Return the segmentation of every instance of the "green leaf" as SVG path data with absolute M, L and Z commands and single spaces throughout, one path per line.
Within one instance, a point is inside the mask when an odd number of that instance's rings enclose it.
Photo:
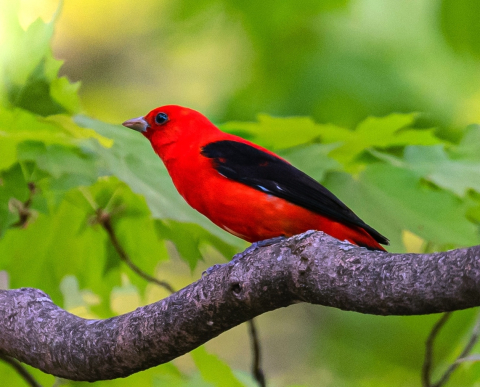
M 201 346 L 191 352 L 191 355 L 203 379 L 208 382 L 217 387 L 246 387 L 235 376 L 230 367 L 216 356 L 212 354 L 207 353 L 203 345 Z
M 142 217 L 125 215 L 120 213 L 113 225 L 120 240 L 130 259 L 143 271 L 150 275 L 154 275 L 156 266 L 161 262 L 169 259 L 168 252 L 164 243 L 156 236 L 155 223 L 150 215 Z M 137 286 L 143 291 L 149 283 L 137 275 L 129 275 L 131 282 Z M 124 266 L 124 271 L 131 271 Z
M 456 194 L 461 197 L 464 197 L 469 189 L 473 189 L 480 193 L 480 160 L 476 161 L 472 161 L 464 159 L 451 159 L 442 145 L 431 147 L 406 147 L 404 157 L 406 166 L 416 174 L 434 183 L 440 187 L 444 188 Z
M 62 62 L 54 59 L 51 51 L 50 44 L 54 29 L 54 24 L 61 7 L 61 1 L 52 22 L 46 23 L 39 18 L 24 30 L 20 27 L 18 19 L 19 0 L 12 0 L 1 3 L 0 14 L 0 25 L 4 25 L 1 32 L 5 39 L 0 46 L 0 72 L 4 77 L 0 91 L 0 101 L 5 106 L 22 108 L 43 116 L 68 112 L 75 112 L 79 110 L 79 100 L 77 94 L 78 84 L 70 84 L 66 78 L 56 78 Z
M 67 111 L 63 106 L 51 98 L 50 93 L 50 80 L 45 76 L 46 68 L 46 61 L 42 60 L 30 75 L 24 84 L 20 85 L 12 85 L 8 91 L 9 93 L 8 97 L 11 105 L 17 107 L 30 111 L 36 114 L 44 116 L 66 113 Z
M 34 141 L 41 142 L 47 145 L 55 144 L 73 148 L 80 146 L 87 148 L 88 143 L 84 140 L 95 139 L 103 146 L 112 146 L 112 141 L 91 130 L 86 129 L 79 127 L 72 122 L 70 117 L 62 116 L 56 116 L 45 119 L 23 110 L 17 109 L 11 111 L 0 108 L 0 152 L 2 156 L 0 159 L 0 169 L 4 169 L 8 168 L 17 161 L 17 147 L 21 142 L 30 141 Z
M 221 129 L 228 132 L 245 131 L 254 137 L 253 140 L 262 145 L 271 149 L 280 149 L 304 144 L 319 136 L 319 126 L 309 117 L 274 117 L 264 114 L 258 114 L 258 123 L 250 122 L 230 122 L 221 125 Z
M 330 143 L 343 142 L 343 145 L 332 151 L 330 155 L 339 162 L 345 165 L 349 164 L 365 150 L 373 147 L 378 148 L 385 148 L 409 145 L 431 145 L 439 143 L 439 139 L 435 137 L 431 129 L 410 129 L 409 127 L 415 122 L 416 114 L 392 114 L 385 117 L 370 117 L 360 123 L 354 131 L 341 128 L 332 127 L 327 130 L 322 130 L 321 137 L 323 142 Z
M 50 51 L 50 41 L 53 34 L 54 27 L 54 23 L 45 23 L 39 18 L 24 30 L 21 27 L 18 20 L 19 0 L 12 0 L 8 2 L 2 2 L 1 23 L 6 25 L 7 29 L 8 37 L 2 46 L 2 59 L 5 67 L 5 75 L 7 79 L 11 84 L 20 86 L 25 84 L 27 80 Z
M 68 275 L 74 275 L 78 279 L 79 285 L 82 289 L 89 289 L 102 299 L 102 304 L 92 309 L 101 317 L 111 317 L 108 301 L 112 287 L 120 284 L 120 274 L 118 270 L 106 276 L 102 275 L 105 262 L 105 253 L 103 247 L 106 236 L 102 229 L 91 227 L 85 227 L 86 219 L 86 210 L 78 205 L 63 201 L 57 210 L 47 215 L 39 213 L 37 218 L 24 229 L 15 228 L 7 230 L 0 240 L 0 268 L 9 272 L 11 287 L 16 288 L 27 286 L 41 289 L 51 296 L 55 302 L 60 303 L 63 298 L 59 288 L 60 282 Z M 25 246 L 35 246 L 26 250 Z
M 77 185 L 90 185 L 95 182 L 98 174 L 94 157 L 90 154 L 83 153 L 78 149 L 57 145 L 56 144 L 48 145 L 38 142 L 31 142 L 27 141 L 19 144 L 18 149 L 18 160 L 23 161 L 31 160 L 36 162 L 37 166 L 42 170 L 49 173 L 53 177 L 57 179 L 65 175 L 78 175 L 86 177 L 88 181 Z
M 224 256 L 229 261 L 237 251 L 236 248 L 224 242 L 224 241 L 208 232 L 196 224 L 192 223 L 185 223 L 168 220 L 157 220 L 155 224 L 158 238 L 170 241 L 174 243 L 180 256 L 189 266 L 193 272 L 199 260 L 203 260 L 202 249 L 202 244 L 207 244 L 212 246 Z
M 106 236 L 107 232 L 98 223 L 96 216 L 97 210 L 101 209 L 111 217 L 111 224 L 118 241 L 121 247 L 132 262 L 149 275 L 153 275 L 156 266 L 160 262 L 168 259 L 168 254 L 164 242 L 157 237 L 155 222 L 143 197 L 133 193 L 127 185 L 114 177 L 101 179 L 91 187 L 83 187 L 67 195 L 67 200 L 79 208 L 84 210 L 85 216 L 89 216 L 91 225 L 100 232 Z M 106 238 L 104 244 L 105 261 L 102 272 L 105 277 L 112 272 L 117 273 L 119 268 L 126 271 L 131 271 L 121 260 L 111 239 Z M 133 284 L 144 290 L 149 283 L 135 274 L 130 277 Z
M 426 240 L 440 245 L 467 246 L 478 244 L 479 240 L 476 226 L 466 219 L 468 206 L 452 194 L 422 185 L 419 178 L 413 172 L 386 164 L 371 164 L 355 179 L 346 174 L 334 173 L 330 174 L 324 184 L 337 195 L 365 221 L 391 240 L 390 251 L 403 251 L 401 240 L 401 230 L 408 230 Z
M 342 166 L 328 155 L 334 150 L 338 148 L 342 144 L 336 143 L 330 144 L 314 144 L 303 146 L 294 147 L 280 151 L 279 155 L 285 158 L 295 166 L 313 178 L 319 181 L 323 180 L 327 172 L 337 170 L 342 170 Z
M 428 146 L 406 146 L 403 158 L 399 158 L 388 154 L 373 150 L 369 150 L 374 156 L 395 166 L 408 169 L 420 177 L 456 194 L 461 197 L 465 197 L 466 193 L 471 189 L 480 192 L 480 159 L 478 150 L 480 147 L 480 130 L 479 126 L 473 125 L 467 129 L 458 146 L 450 147 L 447 152 L 444 145 Z
M 113 140 L 99 134 L 94 130 L 82 127 L 76 124 L 72 118 L 72 117 L 65 115 L 56 115 L 43 119 L 47 122 L 50 122 L 55 124 L 64 132 L 68 133 L 73 139 L 82 140 L 93 139 L 97 140 L 100 145 L 105 148 L 111 148 L 113 144 Z M 85 142 L 77 142 L 76 145 L 85 145 Z
M 242 131 L 253 137 L 254 141 L 270 149 L 282 149 L 304 145 L 317 139 L 327 144 L 331 144 L 332 148 L 308 148 L 313 154 L 304 156 L 313 158 L 317 155 L 314 149 L 323 153 L 323 161 L 328 161 L 327 166 L 338 168 L 338 164 L 333 165 L 332 158 L 345 166 L 351 163 L 365 150 L 373 147 L 380 148 L 388 148 L 415 144 L 420 145 L 428 145 L 437 144 L 441 142 L 434 134 L 432 129 L 414 129 L 410 128 L 415 122 L 417 114 L 392 114 L 385 117 L 370 117 L 361 122 L 354 131 L 331 124 L 317 124 L 309 117 L 298 117 L 276 118 L 265 115 L 258 115 L 259 123 L 228 122 L 220 127 L 229 132 Z M 283 154 L 294 153 L 295 150 L 280 152 Z M 314 168 L 310 167 L 309 172 L 315 174 Z M 302 162 L 299 164 L 309 165 L 308 163 Z M 329 158 L 325 157 L 328 153 Z M 320 171 L 319 176 L 323 175 Z
M 67 112 L 72 113 L 77 113 L 80 109 L 80 100 L 78 95 L 78 91 L 80 86 L 80 82 L 72 83 L 65 77 L 53 79 L 50 85 L 50 94 L 53 100 L 61 104 L 65 108 Z
M 57 126 L 39 119 L 30 113 L 19 109 L 12 111 L 8 111 L 4 109 L 0 108 L 0 152 L 2 156 L 0 159 L 0 169 L 7 169 L 17 161 L 16 149 L 18 144 L 23 141 L 31 140 L 44 142 L 46 144 L 54 144 L 71 145 L 71 138 L 61 131 L 59 131 Z

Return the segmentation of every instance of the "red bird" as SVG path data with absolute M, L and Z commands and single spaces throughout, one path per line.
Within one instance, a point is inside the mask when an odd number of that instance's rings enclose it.
M 255 242 L 282 236 L 289 237 L 312 229 L 322 231 L 340 240 L 345 240 L 372 250 L 385 250 L 380 244 L 388 244 L 388 239 L 365 223 L 333 194 L 316 181 L 274 153 L 240 137 L 222 132 L 203 115 L 193 109 L 172 105 L 155 108 L 145 116 L 125 121 L 123 125 L 140 132 L 150 141 L 154 150 L 163 161 L 178 191 L 188 204 L 226 231 L 249 242 Z

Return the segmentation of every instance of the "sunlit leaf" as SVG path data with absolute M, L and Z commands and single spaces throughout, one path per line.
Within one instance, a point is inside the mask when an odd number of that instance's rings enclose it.
M 234 131 L 244 131 L 252 135 L 254 141 L 272 149 L 280 149 L 294 146 L 304 144 L 319 136 L 319 128 L 311 118 L 307 117 L 287 117 L 289 118 L 272 117 L 261 113 L 258 117 L 258 122 L 231 122 L 221 125 L 222 130 L 229 132 Z
M 359 124 L 355 130 L 351 130 L 332 128 L 322 131 L 321 136 L 323 142 L 330 143 L 342 142 L 344 144 L 332 152 L 331 156 L 343 164 L 347 164 L 356 158 L 361 152 L 372 147 L 383 148 L 416 144 L 421 145 L 430 145 L 439 143 L 441 141 L 433 135 L 432 130 L 422 130 L 408 128 L 414 123 L 416 114 L 392 114 L 385 117 L 370 117 Z
M 62 62 L 53 58 L 50 46 L 54 28 L 54 24 L 59 13 L 59 8 L 50 22 L 46 23 L 39 18 L 30 24 L 25 31 L 20 27 L 18 19 L 19 0 L 12 0 L 1 3 L 0 14 L 0 25 L 4 25 L 2 32 L 6 37 L 0 46 L 0 66 L 4 80 L 3 85 L 0 89 L 0 100 L 5 105 L 22 108 L 43 116 L 68 112 L 75 112 L 79 110 L 79 105 L 77 93 L 78 85 L 71 85 L 66 78 L 56 78 Z
M 80 86 L 80 82 L 74 83 L 70 83 L 66 77 L 61 77 L 53 80 L 50 84 L 50 94 L 53 100 L 57 101 L 59 103 L 70 113 L 77 113 L 80 109 L 80 102 L 78 94 L 77 94 Z

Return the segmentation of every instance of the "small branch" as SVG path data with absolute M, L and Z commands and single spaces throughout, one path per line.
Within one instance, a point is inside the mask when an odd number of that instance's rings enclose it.
M 34 387 L 42 387 L 28 371 L 20 362 L 13 358 L 4 354 L 0 353 L 0 359 L 14 368 L 15 370 L 23 379 L 29 386 Z
M 143 271 L 136 265 L 135 265 L 121 245 L 117 237 L 111 222 L 110 214 L 106 212 L 101 209 L 98 209 L 96 218 L 98 223 L 102 226 L 107 233 L 113 246 L 118 254 L 122 261 L 128 265 L 131 270 L 144 279 L 149 282 L 154 283 L 159 286 L 165 289 L 170 293 L 174 293 L 175 291 L 171 285 L 168 282 L 160 280 L 148 274 Z
M 176 292 L 171 285 L 164 281 L 161 281 L 147 274 L 135 265 L 121 245 L 118 239 L 111 223 L 111 217 L 105 212 L 101 210 L 97 210 L 97 220 L 106 231 L 109 236 L 111 242 L 118 254 L 127 265 L 136 273 L 149 282 L 155 284 L 164 288 L 171 293 Z M 258 383 L 260 387 L 266 387 L 266 383 L 264 373 L 260 366 L 261 362 L 260 343 L 253 320 L 248 320 L 250 337 L 252 342 L 252 352 L 253 356 L 252 373 L 254 378 Z
M 29 182 L 28 184 L 29 194 L 28 198 L 23 203 L 17 199 L 12 198 L 9 202 L 9 206 L 11 211 L 16 211 L 19 215 L 19 220 L 10 227 L 25 228 L 28 224 L 29 220 L 31 219 L 35 212 L 30 208 L 32 203 L 33 198 L 37 191 L 37 188 L 34 182 Z
M 249 334 L 251 339 L 253 359 L 252 362 L 252 373 L 255 379 L 260 387 L 266 387 L 266 381 L 264 373 L 261 366 L 261 356 L 260 339 L 259 339 L 254 320 L 247 320 L 247 322 L 249 329 Z
M 457 369 L 461 362 L 461 360 L 468 356 L 471 351 L 479 338 L 480 330 L 480 315 L 479 315 L 476 322 L 469 340 L 465 346 L 461 354 L 457 358 L 447 369 L 439 380 L 439 381 L 432 385 L 432 387 L 440 387 L 444 385 L 448 380 L 453 372 Z
M 35 289 L 0 290 L 0 352 L 53 375 L 72 380 L 95 381 L 123 377 L 169 361 L 190 351 L 226 331 L 263 313 L 299 302 L 305 302 L 376 315 L 414 315 L 445 312 L 480 306 L 480 246 L 431 254 L 397 254 L 366 250 L 337 240 L 321 232 L 308 232 L 251 252 L 233 264 L 222 266 L 215 271 L 162 300 L 119 316 L 103 320 L 87 320 L 71 314 L 56 306 L 46 294 Z
M 453 313 L 449 312 L 443 314 L 440 319 L 436 322 L 431 331 L 426 341 L 425 356 L 422 371 L 422 387 L 432 387 L 431 382 L 431 376 L 433 360 L 433 355 L 434 343 L 439 333 Z

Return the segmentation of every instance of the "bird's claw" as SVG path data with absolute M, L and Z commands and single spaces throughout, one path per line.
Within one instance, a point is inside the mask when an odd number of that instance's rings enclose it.
M 280 242 L 286 239 L 286 237 L 282 235 L 276 237 L 263 240 L 259 241 L 253 243 L 250 247 L 255 246 L 255 250 L 257 248 L 269 246 Z
M 247 249 L 242 252 L 235 254 L 231 261 L 227 263 L 223 264 L 216 264 L 211 267 L 207 269 L 202 273 L 202 277 L 209 275 L 216 271 L 221 267 L 225 265 L 234 266 L 238 261 L 242 259 L 249 254 L 259 248 L 269 246 L 282 241 L 286 239 L 285 235 L 263 240 L 252 243 Z

